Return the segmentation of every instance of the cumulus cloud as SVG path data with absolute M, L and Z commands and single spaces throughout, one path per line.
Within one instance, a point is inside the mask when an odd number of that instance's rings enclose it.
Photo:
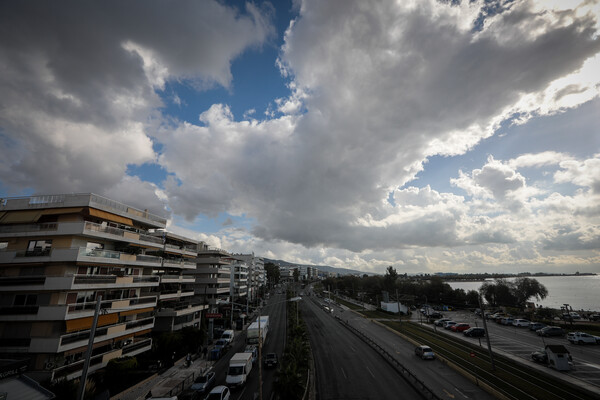
M 272 34 L 272 7 L 249 4 L 241 12 L 216 1 L 152 2 L 86 2 L 36 3 L 37 12 L 32 12 L 31 2 L 5 2 L 0 7 L 0 165 L 2 184 L 14 190 L 119 192 L 130 201 L 138 189 L 153 209 L 192 221 L 200 215 L 214 217 L 223 213 L 251 218 L 256 223 L 247 231 L 228 224 L 218 234 L 188 233 L 220 247 L 268 255 L 286 255 L 290 261 L 325 261 L 342 266 L 383 271 L 387 265 L 401 265 L 407 269 L 467 269 L 476 265 L 583 264 L 600 265 L 594 249 L 598 239 L 598 142 L 583 155 L 564 154 L 559 145 L 500 158 L 491 153 L 486 162 L 456 171 L 451 193 L 414 182 L 432 156 L 457 157 L 473 152 L 501 128 L 563 113 L 598 98 L 600 55 L 598 1 L 545 5 L 533 0 L 512 2 L 492 11 L 483 1 L 444 2 L 432 0 L 415 2 L 306 0 L 297 3 L 298 17 L 289 24 L 277 63 L 289 83 L 290 96 L 275 99 L 264 120 L 255 119 L 251 109 L 239 122 L 227 104 L 215 104 L 199 112 L 199 123 L 182 122 L 161 114 L 162 101 L 158 94 L 171 81 L 183 82 L 199 91 L 216 86 L 231 87 L 231 62 L 245 50 L 262 45 Z M 155 162 L 169 174 L 159 186 L 126 176 L 127 166 Z M 559 185 L 575 185 L 573 193 L 560 193 Z M 167 96 L 182 104 L 175 92 Z
M 8 190 L 16 193 L 27 188 L 46 193 L 82 191 L 109 192 L 120 184 L 129 164 L 140 164 L 156 161 L 152 138 L 154 125 L 159 117 L 155 111 L 163 104 L 156 92 L 170 80 L 184 81 L 199 89 L 216 85 L 229 86 L 232 78 L 230 68 L 231 61 L 249 47 L 260 46 L 273 32 L 270 9 L 260 9 L 249 2 L 244 13 L 215 1 L 184 1 L 172 4 L 156 1 L 107 1 L 100 3 L 67 0 L 54 3 L 41 1 L 25 2 L 3 2 L 0 6 L 0 136 L 0 173 Z

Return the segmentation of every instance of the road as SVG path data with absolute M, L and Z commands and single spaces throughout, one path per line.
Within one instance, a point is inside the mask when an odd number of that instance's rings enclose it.
M 343 327 L 330 314 L 326 312 L 306 296 L 301 304 L 301 312 L 308 329 L 315 363 L 316 375 L 316 399 L 321 400 L 344 399 L 396 399 L 400 398 L 409 399 L 416 399 L 421 398 L 420 394 L 414 391 L 412 387 L 397 374 L 384 359 L 369 346 L 355 335 Z
M 261 310 L 261 315 L 269 315 L 269 329 L 267 338 L 262 350 L 262 355 L 273 352 L 278 354 L 279 359 L 282 357 L 285 344 L 285 294 L 274 294 L 270 299 L 265 302 Z M 225 385 L 226 378 L 229 360 L 235 352 L 243 352 L 245 348 L 246 330 L 237 332 L 231 348 L 213 365 L 213 370 L 216 374 L 216 385 Z M 251 400 L 259 398 L 259 360 L 253 366 L 252 372 L 248 378 L 246 385 L 232 390 L 232 399 L 241 400 Z M 273 385 L 275 378 L 275 369 L 266 369 L 262 368 L 263 391 L 262 398 L 268 400 L 272 398 L 273 392 Z

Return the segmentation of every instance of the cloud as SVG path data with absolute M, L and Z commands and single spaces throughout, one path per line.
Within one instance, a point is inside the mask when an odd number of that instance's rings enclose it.
M 405 270 L 486 268 L 491 266 L 600 264 L 594 249 L 598 236 L 598 142 L 576 154 L 566 154 L 560 145 L 579 133 L 554 131 L 551 146 L 540 129 L 534 147 L 523 134 L 515 140 L 509 134 L 538 120 L 583 107 L 599 97 L 600 46 L 597 2 L 582 2 L 574 7 L 560 1 L 554 8 L 532 0 L 509 3 L 494 11 L 481 1 L 445 2 L 331 1 L 307 0 L 297 3 L 298 17 L 289 24 L 277 63 L 289 83 L 290 96 L 274 99 L 264 120 L 253 119 L 250 111 L 239 122 L 227 104 L 215 104 L 199 112 L 198 125 L 163 114 L 159 92 L 175 81 L 200 91 L 217 86 L 232 87 L 231 62 L 244 51 L 262 46 L 273 34 L 272 7 L 248 4 L 242 12 L 218 2 L 125 2 L 37 4 L 39 12 L 31 12 L 30 3 L 6 2 L 0 6 L 0 166 L 2 184 L 14 191 L 90 191 L 117 194 L 132 201 L 137 189 L 153 209 L 193 221 L 199 216 L 246 216 L 256 222 L 249 232 L 225 226 L 218 234 L 189 233 L 216 246 L 305 262 L 326 260 L 337 265 L 383 271 L 387 265 L 401 265 Z M 434 155 L 444 159 L 474 156 L 483 143 L 493 140 L 500 129 L 504 136 L 483 162 L 473 161 L 451 173 L 453 187 L 446 192 L 431 185 L 416 186 L 416 178 Z M 156 163 L 169 174 L 165 181 L 153 184 L 126 176 L 128 164 Z M 513 155 L 495 155 L 511 139 Z M 179 103 L 179 94 L 168 92 L 168 97 Z M 560 191 L 566 186 L 576 186 L 569 194 Z
M 47 193 L 86 191 L 108 193 L 120 184 L 129 165 L 156 161 L 152 137 L 162 117 L 156 110 L 163 105 L 155 90 L 162 89 L 167 81 L 180 81 L 199 89 L 219 85 L 227 87 L 231 84 L 230 62 L 247 49 L 260 45 L 272 35 L 271 12 L 249 3 L 244 12 L 213 1 L 184 1 L 174 4 L 152 1 L 106 1 L 101 3 L 70 1 L 51 3 L 35 1 L 31 2 L 3 2 L 0 6 L 0 136 L 0 172 L 4 186 L 17 193 L 28 188 Z

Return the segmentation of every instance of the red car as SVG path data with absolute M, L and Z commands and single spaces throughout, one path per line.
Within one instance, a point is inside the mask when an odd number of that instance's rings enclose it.
M 470 325 L 467 323 L 458 323 L 451 327 L 451 330 L 455 332 L 462 332 L 470 328 Z

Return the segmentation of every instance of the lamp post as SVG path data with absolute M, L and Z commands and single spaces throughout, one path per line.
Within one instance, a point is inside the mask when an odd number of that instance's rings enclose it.
M 96 306 L 88 344 L 87 350 L 85 354 L 85 359 L 81 378 L 79 388 L 78 396 L 78 400 L 84 400 L 85 389 L 90 362 L 91 356 L 93 349 L 94 338 L 98 320 L 101 306 L 102 295 L 98 295 L 96 301 Z

